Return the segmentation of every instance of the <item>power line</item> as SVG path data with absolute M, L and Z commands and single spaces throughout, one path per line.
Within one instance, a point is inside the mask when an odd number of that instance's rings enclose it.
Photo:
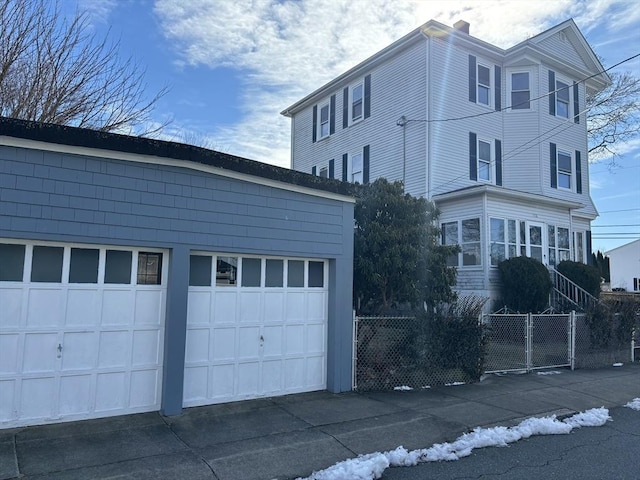
M 620 224 L 616 225 L 593 225 L 590 227 L 595 228 L 604 228 L 623 227 L 640 227 L 640 224 Z
M 614 213 L 623 212 L 636 211 L 640 211 L 640 208 L 635 208 L 631 209 L 625 209 L 615 210 L 601 211 L 598 213 Z

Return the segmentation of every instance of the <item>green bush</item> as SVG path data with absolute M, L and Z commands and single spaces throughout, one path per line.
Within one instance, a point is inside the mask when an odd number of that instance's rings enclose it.
M 556 267 L 557 271 L 571 280 L 594 297 L 599 298 L 601 278 L 598 268 L 580 262 L 568 261 L 562 261 Z
M 552 284 L 548 270 L 540 261 L 527 257 L 517 257 L 501 262 L 498 266 L 501 283 L 501 295 L 506 307 L 519 313 L 539 313 L 547 308 Z
M 617 299 L 599 303 L 588 308 L 586 312 L 586 322 L 589 328 L 590 340 L 591 347 L 595 349 L 619 348 L 624 348 L 630 345 L 637 320 L 636 306 L 632 298 L 630 299 Z

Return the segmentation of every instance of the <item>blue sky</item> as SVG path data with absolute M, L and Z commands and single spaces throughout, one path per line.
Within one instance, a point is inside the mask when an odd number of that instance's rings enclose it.
M 289 166 L 290 123 L 278 112 L 431 18 L 452 26 L 459 18 L 471 22 L 471 35 L 506 48 L 572 17 L 606 67 L 640 52 L 640 10 L 633 0 L 509 0 L 457 1 L 413 0 L 62 0 L 66 9 L 88 9 L 91 26 L 99 36 L 108 32 L 111 38 L 120 40 L 122 55 L 134 57 L 146 70 L 146 79 L 151 93 L 167 86 L 171 89 L 159 103 L 154 119 L 159 122 L 173 119 L 163 136 L 168 139 L 200 144 L 229 153 L 281 166 Z M 605 251 L 640 238 L 640 138 L 620 147 L 615 169 L 609 167 L 610 159 L 604 158 L 592 163 L 590 171 L 591 195 L 601 215 L 593 224 L 593 249 Z M 640 57 L 619 67 L 640 77 Z

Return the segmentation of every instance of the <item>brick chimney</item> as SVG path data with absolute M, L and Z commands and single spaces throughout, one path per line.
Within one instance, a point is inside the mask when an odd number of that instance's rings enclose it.
M 470 24 L 467 22 L 463 20 L 458 20 L 453 26 L 453 28 L 459 31 L 464 33 L 469 34 L 469 30 Z

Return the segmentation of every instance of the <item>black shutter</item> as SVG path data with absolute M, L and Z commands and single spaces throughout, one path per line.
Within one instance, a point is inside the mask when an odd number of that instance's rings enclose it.
M 348 154 L 343 154 L 342 157 L 342 181 L 348 181 Z
M 550 180 L 551 188 L 557 188 L 557 157 L 556 144 L 550 142 Z
M 329 178 L 333 179 L 334 177 L 334 159 L 331 159 L 329 162 Z
M 574 119 L 574 123 L 579 124 L 580 122 L 580 118 L 579 113 L 580 115 L 579 98 L 579 90 L 578 85 L 575 81 L 573 84 L 573 97 Z
M 549 114 L 555 116 L 556 112 L 555 107 L 556 107 L 555 80 L 555 72 L 551 70 L 548 71 L 549 105 Z
M 317 140 L 317 105 L 315 105 L 314 104 L 312 113 L 313 117 L 312 122 L 313 129 L 312 134 L 312 142 L 316 142 Z
M 495 85 L 494 89 L 495 95 L 495 110 L 500 112 L 501 108 L 501 66 L 494 66 L 494 79 Z
M 592 235 L 590 230 L 586 230 L 586 243 L 587 263 L 589 264 L 593 264 L 592 247 Z
M 370 149 L 369 145 L 365 145 L 363 149 L 363 184 L 368 184 L 369 182 L 369 170 L 370 160 L 369 162 L 370 154 Z
M 317 174 L 317 170 L 316 166 L 313 166 L 311 170 L 312 175 L 316 176 Z
M 502 160 L 501 141 L 496 139 L 495 142 L 495 153 L 496 175 L 496 185 L 502 186 Z
M 364 81 L 364 118 L 368 118 L 370 115 L 370 107 L 371 85 L 371 74 L 365 76 Z
M 476 87 L 477 83 L 476 78 L 476 57 L 472 55 L 469 55 L 469 73 L 468 71 L 469 79 L 469 101 L 476 103 Z
M 477 135 L 471 131 L 469 134 L 469 164 L 470 180 L 477 181 Z
M 583 193 L 582 192 L 582 175 L 581 156 L 581 152 L 576 150 L 575 153 L 575 159 L 576 181 L 576 192 L 579 194 Z
M 335 132 L 335 118 L 336 100 L 336 96 L 335 94 L 330 96 L 330 102 L 330 135 L 334 134 Z
M 349 87 L 345 87 L 343 91 L 343 128 L 348 128 L 349 110 L 348 100 L 349 98 Z

